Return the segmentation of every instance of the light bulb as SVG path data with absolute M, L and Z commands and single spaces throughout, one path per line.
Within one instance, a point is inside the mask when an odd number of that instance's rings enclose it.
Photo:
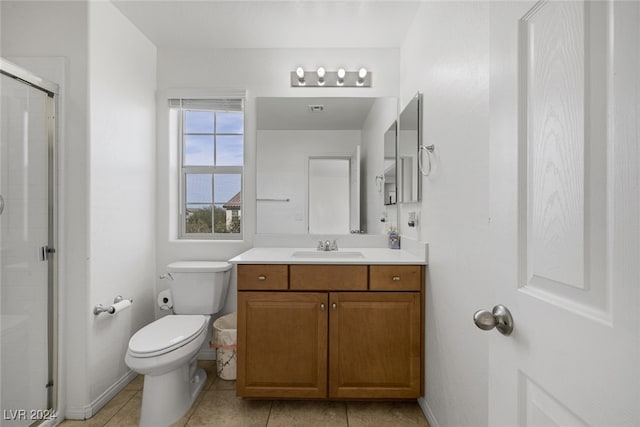
M 364 83 L 365 79 L 367 75 L 367 71 L 365 68 L 361 68 L 358 72 L 358 78 L 356 83 L 358 86 L 362 86 Z
M 325 77 L 326 71 L 324 67 L 319 67 L 317 70 L 318 81 L 318 85 L 322 86 L 323 85 L 325 84 Z
M 344 79 L 346 75 L 346 73 L 345 69 L 341 68 L 337 70 L 337 85 L 339 86 L 343 86 L 344 84 Z
M 296 74 L 298 78 L 298 83 L 300 86 L 304 86 L 305 84 L 305 73 L 302 67 L 298 67 L 296 70 Z

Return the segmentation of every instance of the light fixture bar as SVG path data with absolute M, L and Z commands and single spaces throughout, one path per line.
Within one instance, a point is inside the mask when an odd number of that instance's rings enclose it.
M 303 71 L 300 66 L 296 71 L 292 71 L 290 75 L 291 87 L 348 87 L 352 88 L 357 87 L 372 87 L 372 72 L 363 68 L 357 71 L 346 71 L 342 68 L 337 71 L 327 71 L 323 68 L 316 70 L 311 70 Z

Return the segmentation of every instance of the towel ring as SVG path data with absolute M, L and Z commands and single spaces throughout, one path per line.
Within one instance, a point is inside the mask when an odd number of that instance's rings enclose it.
M 431 152 L 432 154 L 435 148 L 434 143 L 428 146 L 420 145 L 419 149 L 418 164 L 420 172 L 424 176 L 429 176 L 432 170 Z M 425 172 L 423 165 L 422 157 L 422 151 L 426 151 L 428 162 L 428 171 Z

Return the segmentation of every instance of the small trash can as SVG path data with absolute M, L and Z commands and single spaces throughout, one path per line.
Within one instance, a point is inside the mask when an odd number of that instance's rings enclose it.
M 237 313 L 234 312 L 229 314 L 222 316 L 214 321 L 213 326 L 213 338 L 210 344 L 211 348 L 216 348 L 216 356 L 217 374 L 221 379 L 228 380 L 235 380 L 237 367 Z

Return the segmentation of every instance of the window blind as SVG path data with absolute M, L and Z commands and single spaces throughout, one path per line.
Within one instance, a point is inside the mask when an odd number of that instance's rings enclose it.
M 244 98 L 213 98 L 211 99 L 169 99 L 169 107 L 177 109 L 179 108 L 186 109 L 202 110 L 225 111 L 243 111 Z

